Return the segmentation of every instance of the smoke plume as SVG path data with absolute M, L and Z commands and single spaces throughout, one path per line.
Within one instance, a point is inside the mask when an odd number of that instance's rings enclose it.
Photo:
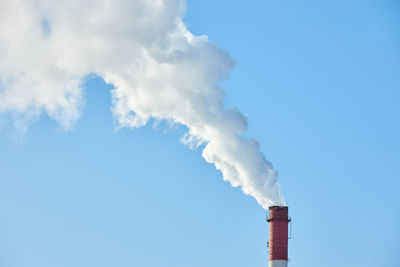
M 234 64 L 228 53 L 218 47 L 205 36 L 196 36 L 190 33 L 182 21 L 185 10 L 185 0 L 0 0 L 0 112 L 15 117 L 17 125 L 23 125 L 45 113 L 56 120 L 66 129 L 71 128 L 80 115 L 84 94 L 82 85 L 89 74 L 96 74 L 115 87 L 112 91 L 112 111 L 120 127 L 136 128 L 144 125 L 152 118 L 167 120 L 187 126 L 188 130 L 181 140 L 190 147 L 205 146 L 202 155 L 206 161 L 213 164 L 234 187 L 240 186 L 245 194 L 251 195 L 265 208 L 274 204 L 285 204 L 280 192 L 276 172 L 260 151 L 257 140 L 241 137 L 247 129 L 247 118 L 235 109 L 225 109 L 223 105 L 225 91 L 215 84 L 227 77 Z

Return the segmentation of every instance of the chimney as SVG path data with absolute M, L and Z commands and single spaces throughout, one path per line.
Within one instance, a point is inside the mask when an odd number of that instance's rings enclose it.
M 269 223 L 269 240 L 268 244 L 269 250 L 269 267 L 288 267 L 288 224 L 291 220 L 288 214 L 288 206 L 270 206 L 269 209 L 269 216 L 266 218 Z

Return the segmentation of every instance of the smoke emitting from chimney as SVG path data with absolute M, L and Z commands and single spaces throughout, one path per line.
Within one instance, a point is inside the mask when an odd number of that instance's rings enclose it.
M 227 52 L 219 48 L 205 36 L 194 36 L 182 22 L 185 9 L 185 0 L 83 0 L 79 1 L 55 0 L 2 0 L 0 6 L 0 112 L 9 114 L 16 119 L 15 125 L 20 132 L 24 132 L 28 124 L 38 118 L 44 111 L 68 130 L 79 117 L 84 100 L 83 82 L 89 74 L 96 74 L 115 87 L 112 91 L 112 111 L 118 126 L 135 128 L 145 125 L 151 118 L 170 121 L 188 127 L 188 132 L 182 137 L 182 142 L 193 148 L 204 145 L 202 157 L 222 172 L 223 178 L 235 186 L 240 186 L 245 194 L 251 195 L 265 208 L 272 205 L 286 205 L 280 191 L 276 172 L 260 151 L 258 141 L 241 136 L 247 129 L 247 118 L 236 109 L 225 109 L 223 104 L 225 92 L 215 84 L 226 78 L 235 64 Z

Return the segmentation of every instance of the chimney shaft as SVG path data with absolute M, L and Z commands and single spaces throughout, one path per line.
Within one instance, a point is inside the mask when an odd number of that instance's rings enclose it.
M 267 219 L 269 223 L 269 240 L 268 244 L 269 250 L 269 267 L 287 267 L 288 263 L 288 224 L 290 221 L 288 214 L 288 207 L 284 206 L 270 206 L 269 209 L 269 215 Z

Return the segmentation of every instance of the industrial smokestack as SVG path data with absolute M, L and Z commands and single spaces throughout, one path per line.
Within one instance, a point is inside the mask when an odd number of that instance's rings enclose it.
M 269 216 L 266 218 L 269 223 L 269 240 L 268 244 L 269 250 L 269 267 L 288 267 L 288 224 L 291 220 L 288 214 L 288 206 L 270 206 L 269 209 Z

